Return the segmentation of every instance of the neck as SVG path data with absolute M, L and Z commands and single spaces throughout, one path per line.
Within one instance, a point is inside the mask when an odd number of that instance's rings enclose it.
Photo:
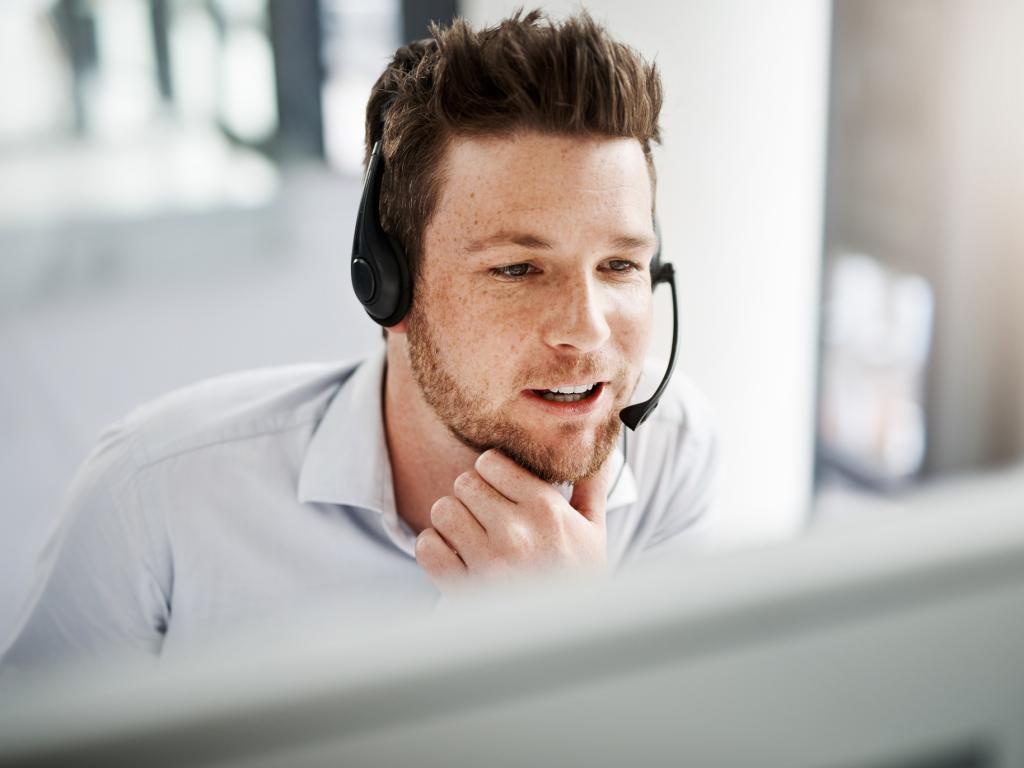
M 472 467 L 478 455 L 455 438 L 426 402 L 412 374 L 404 334 L 390 333 L 388 337 L 386 373 L 384 379 L 384 419 L 386 440 L 392 469 L 395 502 L 399 516 L 417 533 L 430 526 L 430 509 L 436 500 L 451 493 L 455 477 Z

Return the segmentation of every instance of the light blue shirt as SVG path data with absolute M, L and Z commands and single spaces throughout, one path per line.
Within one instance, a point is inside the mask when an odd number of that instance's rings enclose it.
M 315 599 L 357 619 L 363 609 L 379 613 L 431 609 L 441 596 L 414 558 L 415 534 L 397 514 L 381 409 L 385 357 L 382 353 L 359 364 L 325 364 L 265 369 L 218 377 L 172 393 L 142 407 L 106 431 L 78 473 L 59 524 L 44 551 L 32 597 L 3 663 L 8 668 L 82 657 L 165 656 L 197 637 Z M 714 463 L 714 437 L 707 405 L 694 386 L 678 375 L 652 417 L 627 439 L 628 467 L 616 450 L 606 514 L 609 564 L 616 568 L 651 553 L 691 549 L 706 529 Z

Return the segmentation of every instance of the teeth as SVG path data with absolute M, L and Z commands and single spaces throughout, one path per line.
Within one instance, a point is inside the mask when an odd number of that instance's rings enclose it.
M 587 392 L 595 387 L 597 384 L 586 385 L 563 387 L 550 388 L 548 391 L 559 394 L 581 394 Z
M 546 390 L 538 390 L 538 392 L 543 399 L 556 402 L 577 402 L 584 399 L 596 388 L 597 384 L 554 388 Z

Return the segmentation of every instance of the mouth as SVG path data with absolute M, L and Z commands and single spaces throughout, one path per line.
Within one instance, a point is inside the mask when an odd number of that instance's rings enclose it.
M 546 389 L 537 389 L 531 390 L 536 396 L 546 401 L 556 403 L 579 403 L 599 396 L 600 390 L 603 386 L 604 382 L 596 382 L 588 384 L 568 385 Z
M 598 411 L 606 400 L 605 393 L 607 389 L 607 382 L 595 382 L 589 384 L 573 385 L 542 389 L 529 389 L 522 391 L 527 401 L 548 414 L 562 418 L 573 417 L 581 417 Z

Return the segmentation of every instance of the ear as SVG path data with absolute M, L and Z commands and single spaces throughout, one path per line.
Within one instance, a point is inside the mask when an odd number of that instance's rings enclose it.
M 407 333 L 407 320 L 404 318 L 394 325 L 386 327 L 389 333 L 401 334 L 403 335 Z

